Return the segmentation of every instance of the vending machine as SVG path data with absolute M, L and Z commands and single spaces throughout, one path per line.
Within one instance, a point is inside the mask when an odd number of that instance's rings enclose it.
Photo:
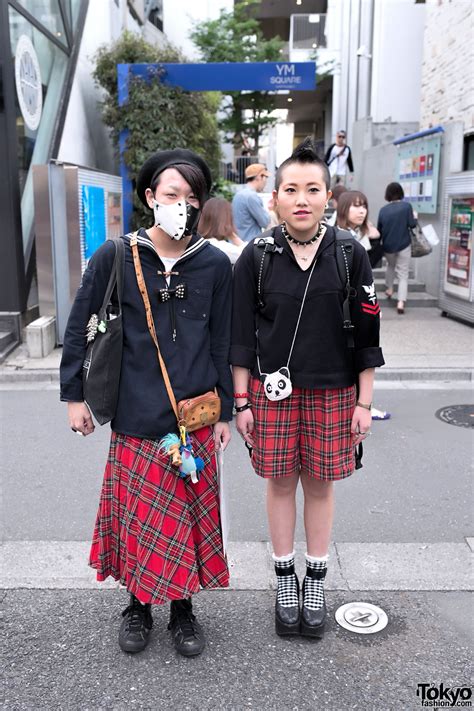
M 474 323 L 474 280 L 473 259 L 474 197 L 474 171 L 470 171 L 458 175 L 447 177 L 445 181 L 443 199 L 443 220 L 439 306 L 445 315 L 452 315 L 470 323 Z

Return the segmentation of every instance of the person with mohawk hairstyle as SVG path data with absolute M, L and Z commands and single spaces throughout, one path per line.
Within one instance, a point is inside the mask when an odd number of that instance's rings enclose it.
M 278 168 L 273 198 L 282 224 L 252 241 L 244 250 L 235 266 L 231 348 L 238 430 L 250 451 L 255 474 L 267 479 L 267 511 L 277 582 L 275 625 L 277 634 L 323 637 L 326 614 L 324 587 L 333 519 L 335 481 L 349 477 L 356 468 L 355 449 L 370 433 L 374 368 L 385 364 L 379 344 L 379 310 L 367 251 L 347 232 L 341 233 L 323 222 L 324 211 L 331 196 L 328 167 L 317 155 L 311 139 L 304 140 Z M 295 567 L 294 537 L 296 518 L 296 489 L 300 482 L 303 488 L 306 541 L 306 573 L 302 587 L 302 605 Z M 340 261 L 343 257 L 343 272 L 341 276 Z

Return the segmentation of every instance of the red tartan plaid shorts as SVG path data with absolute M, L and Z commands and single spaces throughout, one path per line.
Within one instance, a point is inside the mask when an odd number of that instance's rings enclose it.
M 262 383 L 257 378 L 251 378 L 249 394 L 254 420 L 252 463 L 256 473 L 263 478 L 289 477 L 304 470 L 310 477 L 326 481 L 338 480 L 350 476 L 356 467 L 351 423 L 356 401 L 356 386 L 326 389 L 293 388 L 292 394 L 284 400 L 273 402 L 266 397 Z

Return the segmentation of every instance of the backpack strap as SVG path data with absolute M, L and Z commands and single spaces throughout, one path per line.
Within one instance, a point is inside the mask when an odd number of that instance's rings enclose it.
M 260 319 L 259 312 L 265 305 L 263 298 L 263 288 L 266 271 L 265 267 L 268 262 L 265 258 L 268 253 L 274 253 L 283 254 L 283 248 L 277 245 L 274 238 L 277 227 L 273 227 L 255 238 L 253 242 L 253 248 L 255 272 L 255 276 L 257 283 L 257 307 L 255 316 L 256 324 L 256 350 L 257 362 L 259 362 L 260 351 L 259 344 L 259 323 Z M 261 380 L 263 381 L 262 375 L 260 375 Z
M 267 261 L 265 258 L 267 253 L 283 253 L 283 248 L 279 246 L 275 243 L 275 233 L 277 228 L 273 227 L 260 235 L 253 240 L 253 247 L 255 270 L 257 285 L 257 304 L 259 309 L 264 307 L 265 303 L 263 299 L 263 286 L 266 272 L 265 268 Z
M 338 272 L 344 287 L 343 318 L 343 327 L 346 335 L 346 339 L 348 348 L 354 348 L 354 327 L 352 323 L 350 307 L 350 303 L 355 297 L 357 293 L 355 288 L 351 286 L 350 279 L 352 274 L 353 256 L 354 237 L 348 231 L 335 227 L 336 234 L 335 253 Z

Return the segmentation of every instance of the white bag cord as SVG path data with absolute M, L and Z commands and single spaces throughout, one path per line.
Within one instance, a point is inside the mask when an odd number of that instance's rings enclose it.
M 289 370 L 289 365 L 291 358 L 297 334 L 306 297 L 313 271 L 316 265 L 317 259 L 317 255 L 316 255 L 307 281 L 301 305 L 294 334 L 286 366 L 287 370 Z M 261 371 L 259 355 L 257 353 L 257 359 L 258 369 L 261 376 L 266 374 Z M 258 331 L 257 333 L 257 340 L 258 338 Z

